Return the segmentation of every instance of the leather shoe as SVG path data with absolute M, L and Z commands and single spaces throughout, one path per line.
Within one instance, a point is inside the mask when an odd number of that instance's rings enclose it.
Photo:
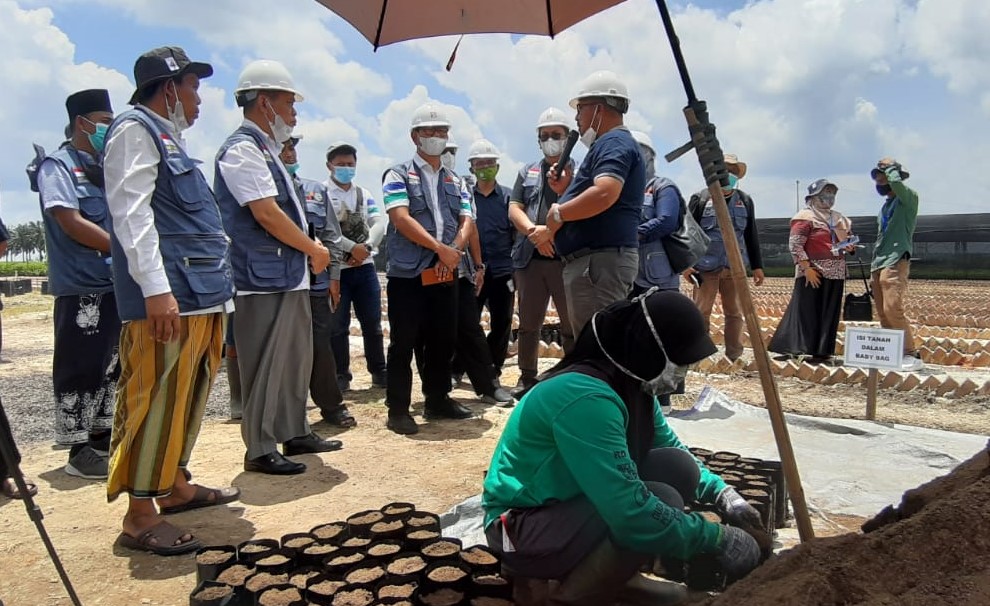
M 341 441 L 332 439 L 326 440 L 311 432 L 307 435 L 293 438 L 283 443 L 283 455 L 290 456 L 302 454 L 329 452 L 339 450 L 344 446 Z
M 278 452 L 277 451 L 252 459 L 245 459 L 244 464 L 245 471 L 262 473 L 272 475 L 293 475 L 303 473 L 306 469 L 306 465 L 286 459 Z
M 445 396 L 443 399 L 427 400 L 424 407 L 424 418 L 429 419 L 465 419 L 473 416 L 473 412 L 448 396 Z
M 412 435 L 417 434 L 419 430 L 418 426 L 412 417 L 407 413 L 389 413 L 386 426 L 390 430 L 401 435 Z
M 524 372 L 520 377 L 516 385 L 510 391 L 511 395 L 517 399 L 520 399 L 537 383 L 536 376 Z
M 483 394 L 482 393 L 481 398 L 485 403 L 492 404 L 499 407 L 512 407 L 514 403 L 512 395 L 501 386 L 496 386 L 492 392 Z
M 379 373 L 372 373 L 372 387 L 382 389 L 387 388 L 387 371 L 383 371 Z

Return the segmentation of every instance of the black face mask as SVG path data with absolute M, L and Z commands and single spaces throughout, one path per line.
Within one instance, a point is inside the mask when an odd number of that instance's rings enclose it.
M 882 185 L 878 184 L 875 186 L 878 194 L 882 196 L 887 196 L 892 190 L 889 184 Z

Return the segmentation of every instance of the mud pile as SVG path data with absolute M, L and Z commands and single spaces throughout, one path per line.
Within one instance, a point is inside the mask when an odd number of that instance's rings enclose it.
M 866 532 L 816 540 L 796 547 L 771 560 L 748 577 L 706 603 L 711 606 L 765 606 L 778 605 L 811 606 L 985 606 L 990 604 L 990 451 L 984 450 L 946 475 L 905 493 L 899 506 L 887 508 L 863 526 Z

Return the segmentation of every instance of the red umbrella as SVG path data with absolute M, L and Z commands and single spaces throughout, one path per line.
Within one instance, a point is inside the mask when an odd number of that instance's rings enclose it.
M 316 0 L 347 21 L 368 39 L 375 48 L 400 41 L 446 35 L 477 33 L 505 33 L 554 35 L 586 18 L 620 3 L 625 0 Z M 750 335 L 761 335 L 762 331 L 750 290 L 745 268 L 721 187 L 728 184 L 728 174 L 713 123 L 709 121 L 706 103 L 696 96 L 668 8 L 664 0 L 655 0 L 688 101 L 684 111 L 692 140 L 666 156 L 669 162 L 695 148 L 711 197 Z M 768 409 L 801 539 L 810 540 L 814 535 L 788 431 L 765 343 L 758 337 L 751 341 Z M 452 54 L 448 69 L 454 59 Z
M 349 23 L 373 44 L 374 48 L 412 39 L 471 33 L 510 33 L 554 36 L 565 29 L 601 11 L 621 3 L 626 0 L 488 0 L 482 2 L 471 0 L 316 0 Z

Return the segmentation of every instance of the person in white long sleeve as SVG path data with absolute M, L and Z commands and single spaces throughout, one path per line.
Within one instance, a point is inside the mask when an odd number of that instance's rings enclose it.
M 220 365 L 225 311 L 231 311 L 234 289 L 228 257 L 228 245 L 216 200 L 197 164 L 185 151 L 182 134 L 199 117 L 199 80 L 213 74 L 210 64 L 191 62 L 180 47 L 161 47 L 139 56 L 134 68 L 136 91 L 130 101 L 135 107 L 118 116 L 109 127 L 104 162 L 107 204 L 112 217 L 111 250 L 117 308 L 123 325 L 120 343 L 121 375 L 117 389 L 107 485 L 109 502 L 125 491 L 130 498 L 118 544 L 166 556 L 197 550 L 201 541 L 164 520 L 162 515 L 231 502 L 239 496 L 237 488 L 211 489 L 189 483 L 186 468 L 200 428 L 209 392 Z

